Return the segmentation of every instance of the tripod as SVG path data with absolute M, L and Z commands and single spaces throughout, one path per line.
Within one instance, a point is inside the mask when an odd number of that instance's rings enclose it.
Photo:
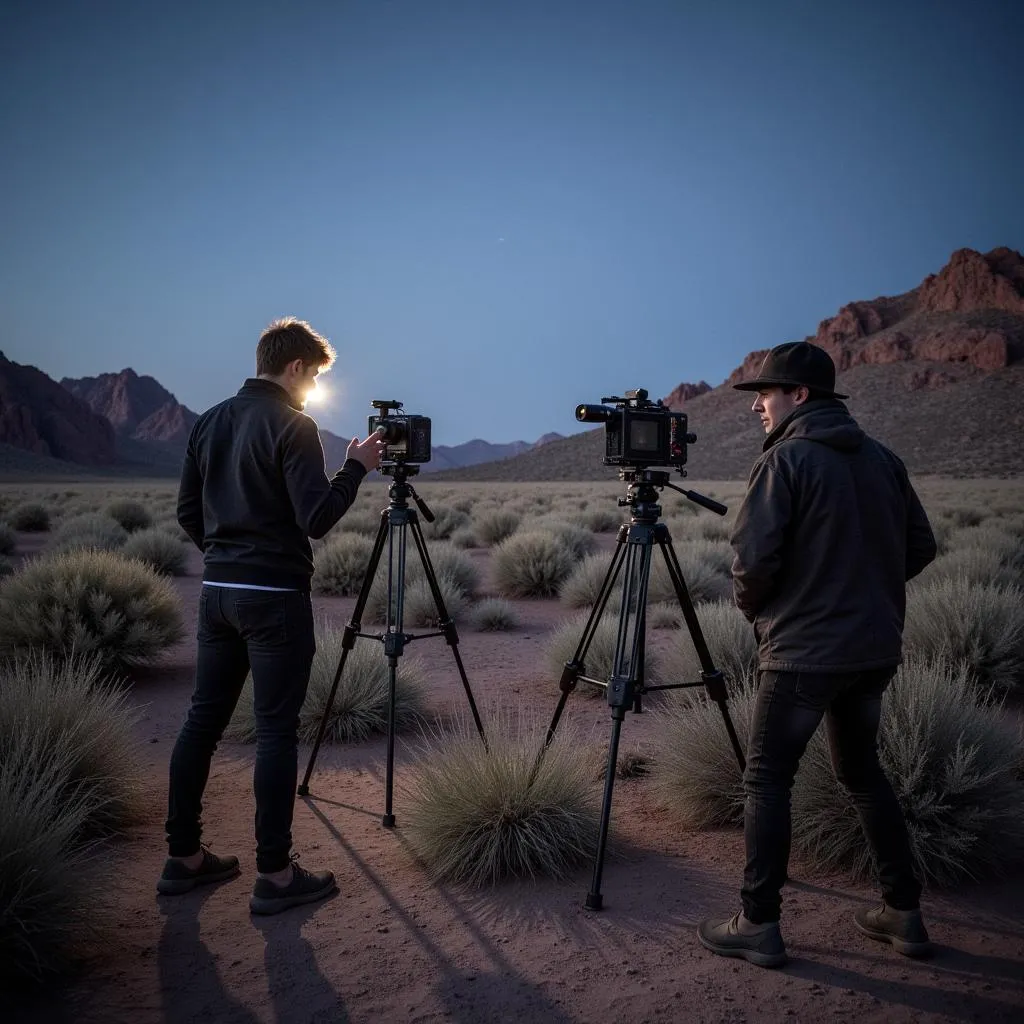
M 726 507 L 696 492 L 686 490 L 669 483 L 669 472 L 643 469 L 620 469 L 620 480 L 629 484 L 627 497 L 618 499 L 619 506 L 631 508 L 631 522 L 620 527 L 615 551 L 575 653 L 564 668 L 560 680 L 561 695 L 545 738 L 545 748 L 550 744 L 570 694 L 580 680 L 604 690 L 611 710 L 612 719 L 597 851 L 592 884 L 584 905 L 590 910 L 602 909 L 601 884 L 621 726 L 627 710 L 642 712 L 642 696 L 647 692 L 703 686 L 719 708 L 741 771 L 745 770 L 745 758 L 727 708 L 727 694 L 724 676 L 714 665 L 672 544 L 667 524 L 657 522 L 661 514 L 656 490 L 667 486 L 721 516 L 727 512 Z M 644 676 L 646 632 L 646 605 L 654 544 L 660 548 L 702 669 L 700 681 L 647 686 Z M 585 658 L 622 566 L 625 568 L 611 678 L 608 682 L 585 675 Z
M 383 642 L 389 675 L 387 751 L 384 826 L 393 827 L 396 821 L 392 810 L 395 724 L 396 682 L 397 667 L 406 645 L 414 640 L 443 636 L 451 648 L 478 732 L 486 747 L 483 726 L 459 652 L 457 630 L 447 611 L 427 549 L 416 510 L 409 507 L 407 499 L 411 496 L 425 519 L 431 523 L 435 517 L 406 478 L 419 472 L 419 466 L 399 462 L 384 468 L 383 472 L 393 472 L 394 479 L 389 489 L 390 504 L 381 512 L 381 519 L 369 562 L 350 622 L 344 629 L 341 655 L 303 780 L 298 788 L 298 795 L 309 795 L 309 782 L 348 656 L 358 636 Z M 407 541 L 407 529 L 412 535 L 438 614 L 439 631 L 417 635 L 407 634 L 403 627 Z M 386 541 L 388 550 L 386 631 L 378 635 L 361 632 L 361 621 Z

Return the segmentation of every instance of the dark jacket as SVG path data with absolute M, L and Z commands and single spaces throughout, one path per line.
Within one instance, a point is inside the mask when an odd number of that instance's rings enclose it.
M 324 453 L 315 422 L 305 414 L 285 389 L 267 380 L 248 379 L 237 394 L 202 414 L 194 426 L 189 439 L 181 477 L 177 511 L 179 523 L 204 554 L 204 580 L 308 590 L 314 566 L 309 538 L 322 538 L 352 504 L 365 471 L 360 463 L 350 458 L 332 479 L 326 478 Z
M 764 440 L 764 453 L 753 466 L 731 540 L 734 551 L 733 576 L 735 603 L 755 628 L 761 669 L 785 671 L 849 672 L 896 666 L 900 663 L 905 609 L 905 584 L 935 557 L 936 545 L 929 523 L 900 458 L 864 433 L 839 400 L 816 400 L 802 404 Z

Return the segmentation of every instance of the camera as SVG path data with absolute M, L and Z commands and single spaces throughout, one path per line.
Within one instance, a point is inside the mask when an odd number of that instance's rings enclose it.
M 581 422 L 606 424 L 604 465 L 642 469 L 653 466 L 664 466 L 676 468 L 685 475 L 682 469 L 687 460 L 687 445 L 696 442 L 696 435 L 687 431 L 687 417 L 685 413 L 671 411 L 660 401 L 649 401 L 647 389 L 626 390 L 624 397 L 613 396 L 602 398 L 602 403 L 614 403 L 615 409 L 605 404 L 580 404 L 575 409 L 576 419 Z
M 401 401 L 372 400 L 371 404 L 379 413 L 368 416 L 368 434 L 378 431 L 385 444 L 381 471 L 386 471 L 389 465 L 402 464 L 424 464 L 431 460 L 431 421 L 429 417 L 404 413 Z

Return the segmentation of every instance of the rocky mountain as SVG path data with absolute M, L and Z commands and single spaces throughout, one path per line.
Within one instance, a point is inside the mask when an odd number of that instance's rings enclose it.
M 1024 256 L 1010 248 L 999 248 L 984 254 L 968 249 L 957 250 L 943 269 L 904 294 L 849 303 L 807 338 L 830 351 L 839 371 L 839 390 L 852 396 L 847 406 L 865 429 L 900 453 L 913 473 L 958 476 L 1016 476 L 1024 473 L 1024 406 L 1019 400 L 1024 388 Z M 751 396 L 734 391 L 730 385 L 756 375 L 768 348 L 752 351 L 723 384 L 711 389 L 705 384 L 681 384 L 663 400 L 671 407 L 685 410 L 698 441 L 689 452 L 689 473 L 695 479 L 743 479 L 760 451 L 763 438 L 757 419 L 750 412 Z M 565 479 L 614 479 L 615 471 L 603 465 L 603 427 L 507 460 L 443 475 L 449 479 L 528 480 Z
M 37 368 L 13 363 L 0 352 L 0 443 L 47 458 L 54 458 L 90 466 L 104 466 L 116 462 L 115 433 L 109 421 L 92 410 L 88 404 L 70 393 Z

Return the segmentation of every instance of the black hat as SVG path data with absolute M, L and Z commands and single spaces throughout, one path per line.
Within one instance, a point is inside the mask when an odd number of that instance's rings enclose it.
M 806 386 L 817 397 L 845 399 L 849 396 L 835 392 L 835 365 L 831 357 L 824 349 L 807 342 L 790 342 L 772 348 L 765 357 L 759 372 L 756 378 L 733 385 L 736 390 L 755 391 L 774 386 Z

